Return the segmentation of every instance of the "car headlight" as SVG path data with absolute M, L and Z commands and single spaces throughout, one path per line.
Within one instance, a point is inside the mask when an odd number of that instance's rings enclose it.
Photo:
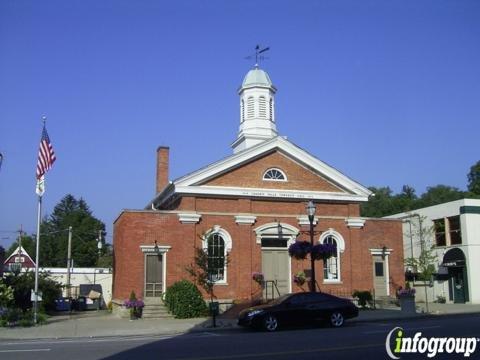
M 248 313 L 247 316 L 248 317 L 252 317 L 259 314 L 263 313 L 263 310 L 262 310 L 256 309 L 258 310 L 253 310 Z

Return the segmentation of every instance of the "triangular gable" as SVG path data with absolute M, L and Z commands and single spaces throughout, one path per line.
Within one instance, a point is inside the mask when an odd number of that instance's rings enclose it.
M 346 176 L 324 162 L 316 158 L 283 137 L 278 136 L 269 140 L 244 150 L 175 180 L 151 202 L 149 206 L 157 206 L 174 194 L 188 194 L 211 195 L 277 197 L 307 199 L 349 201 L 368 201 L 368 197 L 372 194 L 370 190 Z M 324 179 L 326 183 L 333 185 L 335 189 L 315 190 L 311 189 L 299 190 L 285 189 L 279 193 L 265 192 L 265 186 L 258 188 L 252 187 L 245 191 L 245 186 L 221 186 L 217 184 L 209 183 L 232 171 L 274 152 L 282 154 Z M 279 188 L 272 187 L 273 191 Z
M 258 158 L 253 159 L 249 162 L 240 165 L 214 178 L 195 185 L 236 187 L 259 188 L 264 188 L 290 190 L 301 190 L 333 192 L 344 193 L 348 191 L 335 184 L 313 170 L 304 166 L 293 159 L 286 154 L 278 150 L 274 150 Z M 264 180 L 265 171 L 272 169 L 280 172 L 284 176 L 284 180 Z
M 5 259 L 4 264 L 8 264 L 12 258 L 14 258 L 19 255 L 24 256 L 33 264 L 35 265 L 35 263 L 28 253 L 27 252 L 23 247 L 24 246 L 18 246 L 12 253 L 9 257 Z

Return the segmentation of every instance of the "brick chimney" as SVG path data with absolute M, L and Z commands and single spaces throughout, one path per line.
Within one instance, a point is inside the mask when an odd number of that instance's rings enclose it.
M 157 161 L 156 184 L 156 192 L 157 194 L 163 190 L 167 186 L 169 182 L 169 147 L 163 146 L 159 146 L 157 149 Z

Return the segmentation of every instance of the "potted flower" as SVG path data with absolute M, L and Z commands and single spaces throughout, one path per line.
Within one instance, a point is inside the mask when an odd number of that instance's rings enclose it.
M 414 313 L 416 312 L 415 301 L 415 296 L 416 290 L 411 288 L 410 287 L 408 282 L 405 289 L 403 289 L 400 287 L 397 291 L 397 297 L 399 301 L 401 309 L 402 312 L 407 313 Z
M 264 274 L 260 272 L 253 272 L 252 275 L 252 279 L 260 285 L 262 285 L 264 281 Z
M 130 295 L 129 299 L 128 299 L 124 301 L 124 305 L 128 310 L 129 308 L 130 315 L 130 319 L 133 320 L 140 318 L 142 315 L 142 311 L 145 304 L 144 303 L 141 299 L 136 299 L 136 296 L 134 291 L 132 291 Z
M 306 274 L 302 271 L 301 271 L 294 275 L 293 280 L 298 286 L 301 286 L 305 284 L 306 280 Z

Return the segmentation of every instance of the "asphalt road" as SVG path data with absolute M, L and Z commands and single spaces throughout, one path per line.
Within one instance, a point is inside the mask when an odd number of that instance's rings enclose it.
M 163 360 L 174 359 L 193 360 L 216 359 L 267 359 L 271 360 L 298 359 L 388 359 L 385 344 L 387 334 L 398 325 L 403 328 L 404 336 L 413 337 L 417 331 L 426 337 L 480 337 L 480 315 L 474 315 L 461 315 L 412 320 L 363 323 L 348 323 L 343 328 L 335 329 L 324 326 L 305 329 L 288 329 L 272 333 L 268 333 L 246 330 L 236 330 L 187 334 L 176 336 L 150 337 L 138 337 L 91 339 L 51 340 L 0 342 L 0 359 L 49 359 L 83 360 L 90 359 L 159 359 Z M 428 359 L 427 354 L 402 354 L 401 359 Z M 445 356 L 437 355 L 434 359 L 466 359 L 461 353 Z M 476 351 L 468 358 L 480 360 L 480 343 L 476 342 Z

